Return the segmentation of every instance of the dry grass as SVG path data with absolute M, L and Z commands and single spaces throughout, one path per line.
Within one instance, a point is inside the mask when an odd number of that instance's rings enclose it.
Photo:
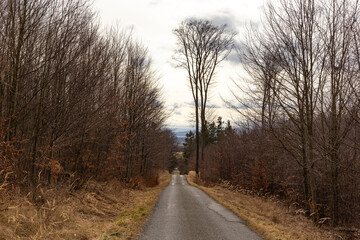
M 105 183 L 89 182 L 81 190 L 74 192 L 68 192 L 66 188 L 50 189 L 43 192 L 44 198 L 48 200 L 41 206 L 35 206 L 25 197 L 0 197 L 0 240 L 7 239 L 75 239 L 83 240 L 90 239 L 136 239 L 151 210 L 157 199 L 157 197 L 162 190 L 170 182 L 170 175 L 165 173 L 160 176 L 160 184 L 152 188 L 144 188 L 135 190 L 127 187 L 117 181 Z
M 285 205 L 275 199 L 263 198 L 228 189 L 218 185 L 205 187 L 196 177 L 195 173 L 192 170 L 187 177 L 189 183 L 201 189 L 217 201 L 225 206 L 247 222 L 250 227 L 265 239 L 272 240 L 293 240 L 297 239 L 308 240 L 350 239 L 340 236 L 339 233 L 333 232 L 328 229 L 316 227 L 311 221 L 302 215 L 289 210 Z

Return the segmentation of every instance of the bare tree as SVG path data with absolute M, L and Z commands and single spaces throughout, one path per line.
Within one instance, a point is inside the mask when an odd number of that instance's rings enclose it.
M 196 165 L 195 169 L 197 176 L 199 173 L 199 148 L 200 144 L 199 131 L 199 109 L 200 111 L 201 135 L 201 161 L 203 161 L 204 155 L 203 156 L 204 151 L 206 130 L 206 111 L 209 87 L 212 82 L 216 67 L 226 58 L 232 49 L 234 44 L 234 39 L 235 33 L 228 31 L 226 25 L 218 26 L 215 25 L 209 21 L 203 20 L 189 20 L 181 23 L 178 28 L 174 29 L 173 32 L 177 39 L 177 46 L 175 59 L 179 64 L 179 66 L 187 71 L 188 76 L 195 105 L 196 135 Z
M 331 202 L 330 204 L 332 225 L 337 226 L 339 217 L 338 215 L 339 197 L 340 193 L 339 186 L 339 173 L 341 165 L 341 158 L 340 149 L 344 144 L 354 124 L 353 110 L 360 108 L 356 96 L 356 92 L 353 87 L 358 80 L 358 68 L 355 63 L 354 49 L 358 49 L 354 40 L 354 35 L 359 15 L 359 5 L 358 1 L 341 1 L 333 0 L 322 2 L 324 20 L 321 25 L 322 36 L 321 40 L 325 47 L 326 58 L 324 64 L 325 81 L 322 92 L 320 108 L 321 116 L 321 130 L 318 135 L 322 136 L 319 142 L 325 161 L 329 163 L 330 173 Z
M 277 138 L 302 168 L 304 185 L 304 200 L 308 204 L 311 214 L 316 218 L 317 207 L 315 173 L 315 163 L 317 159 L 315 155 L 314 128 L 315 110 L 318 102 L 323 80 L 323 60 L 324 56 L 323 45 L 318 41 L 320 34 L 316 24 L 319 14 L 313 1 L 280 1 L 279 6 L 275 6 L 269 2 L 265 12 L 265 31 L 246 43 L 247 48 L 244 59 L 245 68 L 253 78 L 257 98 L 253 99 L 260 107 L 258 112 L 261 117 L 261 122 L 263 127 L 266 118 L 270 128 Z M 280 127 L 286 130 L 286 134 L 275 131 Z M 270 110 L 265 116 L 264 111 L 266 107 Z M 258 40 L 255 44 L 250 41 L 253 39 Z
M 259 125 L 265 135 L 269 133 L 278 140 L 282 147 L 298 164 L 302 172 L 303 190 L 303 200 L 310 214 L 315 222 L 321 214 L 321 205 L 317 203 L 324 201 L 324 191 L 319 189 L 327 187 L 329 192 L 329 209 L 332 225 L 337 226 L 339 217 L 339 205 L 341 198 L 339 176 L 343 176 L 348 167 L 345 153 L 349 151 L 349 138 L 356 129 L 354 122 L 357 118 L 359 106 L 358 97 L 358 84 L 359 68 L 356 63 L 358 54 L 357 46 L 359 5 L 358 1 L 337 0 L 327 1 L 300 0 L 286 1 L 282 0 L 276 4 L 268 2 L 265 11 L 264 28 L 259 32 L 250 31 L 247 40 L 239 53 L 246 71 L 250 77 L 248 88 L 244 89 L 239 82 L 235 82 L 248 98 L 241 97 L 234 92 L 235 96 L 242 105 L 242 109 L 236 109 L 254 126 L 250 131 L 255 132 Z M 354 160 L 356 154 L 357 144 L 352 145 Z

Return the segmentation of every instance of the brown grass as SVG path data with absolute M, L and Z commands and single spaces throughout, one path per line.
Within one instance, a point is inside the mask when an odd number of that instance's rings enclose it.
M 160 184 L 155 187 L 150 188 L 146 187 L 135 189 L 130 188 L 117 181 L 102 183 L 92 181 L 85 184 L 82 190 L 72 192 L 68 192 L 65 187 L 55 189 L 43 190 L 43 194 L 46 201 L 42 206 L 34 206 L 26 197 L 10 196 L 4 196 L 0 197 L 0 240 L 17 239 L 77 239 L 81 240 L 92 239 L 136 239 L 151 210 L 157 199 L 157 197 L 162 190 L 170 182 L 170 175 L 165 173 L 160 176 L 159 180 Z
M 195 173 L 192 170 L 187 177 L 189 183 L 199 188 L 220 203 L 232 211 L 237 215 L 247 222 L 248 226 L 255 231 L 265 239 L 272 240 L 282 240 L 286 239 L 291 240 L 299 239 L 306 240 L 312 240 L 349 239 L 342 236 L 338 233 L 334 232 L 329 229 L 316 227 L 311 221 L 304 216 L 288 209 L 283 203 L 273 198 L 272 199 L 255 196 L 236 190 L 231 190 L 218 185 L 205 187 L 196 177 Z

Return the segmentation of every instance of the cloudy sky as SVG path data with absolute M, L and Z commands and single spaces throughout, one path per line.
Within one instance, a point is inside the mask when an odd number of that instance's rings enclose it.
M 116 24 L 123 28 L 132 29 L 136 39 L 148 47 L 149 53 L 163 89 L 163 96 L 167 111 L 171 114 L 166 124 L 171 128 L 188 128 L 193 126 L 191 114 L 193 111 L 193 100 L 187 79 L 185 70 L 175 68 L 173 57 L 176 41 L 173 35 L 172 30 L 178 26 L 181 21 L 190 18 L 198 18 L 210 20 L 217 24 L 226 24 L 238 33 L 237 40 L 240 40 L 245 31 L 245 27 L 251 22 L 255 23 L 259 22 L 262 7 L 265 0 L 150 0 L 94 0 L 94 7 L 98 14 L 102 24 L 108 26 Z M 232 79 L 238 80 L 241 69 L 235 54 L 231 54 L 228 60 L 222 64 L 217 70 L 217 74 L 211 90 L 209 105 L 213 107 L 214 117 L 221 115 L 225 119 L 237 118 L 230 110 L 226 110 L 221 97 L 227 99 L 231 99 L 231 94 L 228 88 L 233 88 Z

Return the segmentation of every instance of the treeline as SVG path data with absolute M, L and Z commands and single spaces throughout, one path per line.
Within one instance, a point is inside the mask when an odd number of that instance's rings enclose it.
M 140 175 L 146 178 L 154 177 L 157 170 L 166 168 L 165 160 L 171 156 L 176 140 L 172 133 L 164 128 L 165 114 L 156 75 L 151 67 L 151 61 L 146 49 L 132 38 L 131 34 L 116 28 L 101 29 L 89 1 L 79 0 L 5 0 L 0 2 L 0 148 L 0 183 L 6 183 L 8 188 L 18 186 L 27 193 L 30 189 L 35 197 L 36 187 L 39 183 L 52 183 L 72 179 L 73 188 L 78 188 L 88 177 L 104 180 L 114 177 L 127 181 Z
M 287 200 L 310 217 L 318 224 L 327 223 L 333 226 L 359 226 L 360 200 L 359 111 L 360 47 L 359 1 L 345 0 L 318 1 L 310 0 L 282 0 L 275 4 L 269 2 L 265 7 L 264 19 L 261 27 L 250 29 L 246 40 L 240 46 L 238 53 L 248 76 L 234 83 L 240 88 L 233 92 L 239 103 L 230 105 L 241 115 L 243 123 L 238 130 L 226 135 L 219 141 L 207 147 L 201 175 L 212 181 L 225 179 L 243 187 L 256 190 L 263 194 L 271 193 Z

